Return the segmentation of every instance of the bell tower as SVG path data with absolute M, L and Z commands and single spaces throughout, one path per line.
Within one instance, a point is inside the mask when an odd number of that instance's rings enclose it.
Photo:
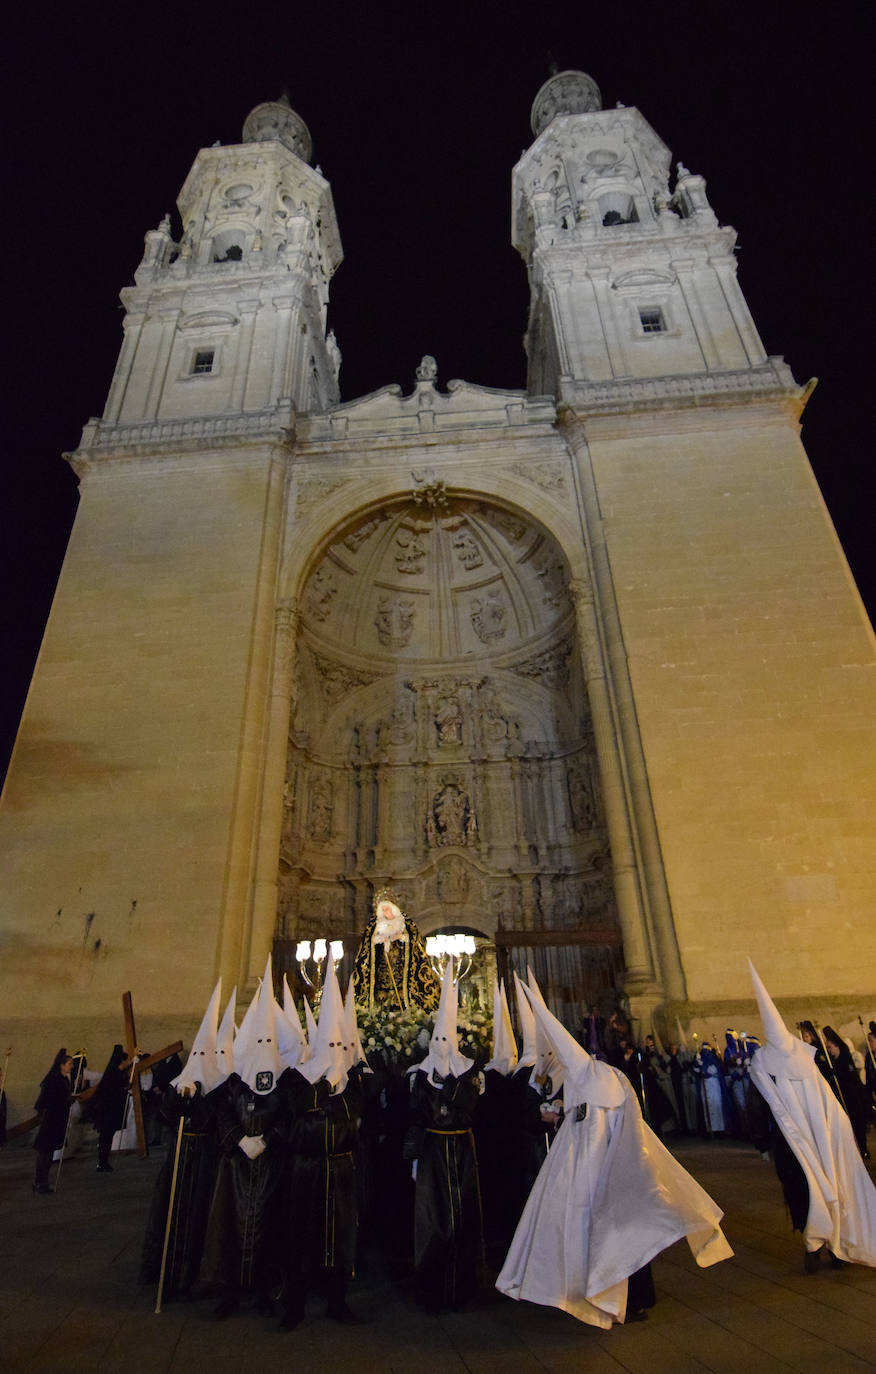
M 670 179 L 670 152 L 636 108 L 602 109 L 598 85 L 583 72 L 564 72 L 550 78 L 536 95 L 530 118 L 535 139 L 513 172 L 513 240 L 530 272 L 531 304 L 527 341 L 530 392 L 556 392 L 559 376 L 589 382 L 635 377 L 686 375 L 757 366 L 767 358 L 736 278 L 735 230 L 720 226 L 707 198 L 704 179 L 678 164 L 674 186 Z
M 330 189 L 320 172 L 309 165 L 312 138 L 286 97 L 259 105 L 246 117 L 241 144 L 201 149 L 178 197 L 183 232 L 179 244 L 172 239 L 169 216 L 145 236 L 144 256 L 135 273 L 135 285 L 122 291 L 125 335 L 102 423 L 124 425 L 268 411 L 284 405 L 298 411 L 321 410 L 338 399 L 339 352 L 332 333 L 325 335 L 330 278 L 343 257 Z

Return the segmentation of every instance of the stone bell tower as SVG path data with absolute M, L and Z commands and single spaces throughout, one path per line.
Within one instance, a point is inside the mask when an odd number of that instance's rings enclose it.
M 593 674 L 606 678 L 624 787 L 612 844 L 617 872 L 619 836 L 640 893 L 640 938 L 625 941 L 626 965 L 647 996 L 650 976 L 670 1008 L 680 1001 L 687 1015 L 732 1016 L 734 999 L 750 999 L 745 956 L 751 955 L 776 995 L 830 996 L 838 1020 L 873 988 L 876 947 L 872 919 L 876 867 L 860 818 L 875 805 L 873 635 L 799 439 L 799 420 L 810 388 L 799 388 L 782 358 L 767 357 L 736 278 L 735 231 L 717 222 L 703 179 L 678 163 L 672 178 L 669 151 L 636 108 L 603 109 L 598 86 L 583 72 L 563 72 L 544 83 L 532 107 L 533 142 L 513 171 L 512 235 L 530 273 L 531 299 L 527 341 L 530 393 L 554 395 L 573 466 L 592 582 L 578 596 L 579 627 Z
M 124 337 L 103 417 L 90 420 L 70 461 L 80 479 L 80 504 L 5 788 L 2 848 L 4 932 L 16 957 L 2 960 L 3 1035 L 44 1058 L 46 1042 L 85 1043 L 96 1057 L 120 1035 L 120 991 L 133 989 L 142 1043 L 165 1043 L 174 1026 L 187 1037 L 219 970 L 230 987 L 248 978 L 243 955 L 255 849 L 254 822 L 263 785 L 263 755 L 278 627 L 290 614 L 278 593 L 292 435 L 300 411 L 324 409 L 338 398 L 339 352 L 326 326 L 329 282 L 342 253 L 329 184 L 311 165 L 310 133 L 285 98 L 253 109 L 238 144 L 201 150 L 179 195 L 182 239 L 174 243 L 169 216 L 147 236 L 134 284 L 123 291 Z

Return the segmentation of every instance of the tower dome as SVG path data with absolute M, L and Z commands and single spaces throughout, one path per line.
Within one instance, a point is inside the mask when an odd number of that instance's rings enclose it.
M 269 101 L 258 105 L 248 115 L 243 127 L 242 142 L 259 142 L 277 140 L 298 157 L 309 163 L 312 153 L 312 141 L 308 128 L 301 118 L 291 107 L 288 97 L 284 92 L 277 101 Z
M 534 99 L 531 114 L 531 127 L 536 138 L 557 115 L 588 113 L 602 109 L 601 91 L 593 79 L 585 73 L 572 69 L 552 75 L 542 86 Z

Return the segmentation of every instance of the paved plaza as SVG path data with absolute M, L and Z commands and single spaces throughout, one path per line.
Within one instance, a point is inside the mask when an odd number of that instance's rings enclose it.
M 15 1371 L 151 1374 L 166 1371 L 242 1374 L 286 1367 L 298 1374 L 340 1374 L 347 1369 L 377 1374 L 533 1374 L 539 1372 L 602 1374 L 778 1374 L 790 1370 L 816 1374 L 856 1374 L 876 1368 L 876 1270 L 851 1267 L 804 1276 L 801 1240 L 791 1234 L 773 1169 L 754 1150 L 737 1142 L 679 1143 L 677 1156 L 726 1210 L 725 1229 L 736 1258 L 707 1270 L 698 1270 L 683 1242 L 654 1262 L 658 1304 L 646 1322 L 599 1332 L 560 1312 L 506 1300 L 486 1281 L 476 1302 L 465 1312 L 429 1317 L 414 1303 L 409 1287 L 390 1278 L 373 1246 L 365 1255 L 361 1273 L 351 1286 L 350 1300 L 367 1323 L 345 1328 L 323 1318 L 321 1301 L 310 1302 L 306 1322 L 291 1334 L 278 1331 L 277 1322 L 247 1311 L 225 1322 L 215 1322 L 209 1300 L 172 1306 L 155 1316 L 153 1292 L 137 1287 L 136 1278 L 147 1204 L 161 1157 L 117 1159 L 113 1175 L 97 1175 L 91 1151 L 65 1162 L 58 1195 L 36 1196 L 29 1190 L 34 1153 L 20 1140 L 0 1151 L 0 1369 Z

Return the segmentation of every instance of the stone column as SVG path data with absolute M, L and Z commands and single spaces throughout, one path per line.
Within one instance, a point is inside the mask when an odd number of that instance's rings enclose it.
M 626 969 L 631 979 L 651 981 L 654 971 L 642 906 L 636 862 L 616 737 L 600 647 L 594 600 L 590 585 L 576 578 L 569 586 L 575 607 L 579 649 L 590 706 L 601 776 L 603 800 L 612 856 L 612 867 L 618 911 L 623 938 Z
M 721 360 L 713 338 L 708 319 L 699 296 L 696 277 L 697 269 L 701 270 L 705 265 L 704 257 L 699 263 L 692 258 L 684 259 L 673 259 L 671 264 L 675 271 L 701 353 L 707 370 L 715 370 L 721 366 Z
M 123 322 L 124 335 L 122 346 L 103 415 L 105 421 L 114 423 L 118 421 L 133 363 L 146 318 L 145 313 L 128 313 Z
M 299 616 L 295 599 L 291 598 L 277 603 L 274 620 L 274 651 L 273 674 L 267 724 L 268 746 L 266 750 L 262 787 L 260 823 L 258 831 L 247 973 L 250 980 L 259 976 L 264 967 L 265 951 L 270 948 L 275 932 L 278 902 L 278 867 L 283 815 L 283 791 L 286 772 L 289 723 L 294 706 L 296 655 L 296 636 Z
M 258 300 L 241 301 L 238 306 L 240 317 L 240 324 L 238 328 L 237 346 L 231 390 L 228 406 L 230 410 L 241 412 L 245 407 L 245 392 L 248 379 L 256 313 L 258 306 Z

